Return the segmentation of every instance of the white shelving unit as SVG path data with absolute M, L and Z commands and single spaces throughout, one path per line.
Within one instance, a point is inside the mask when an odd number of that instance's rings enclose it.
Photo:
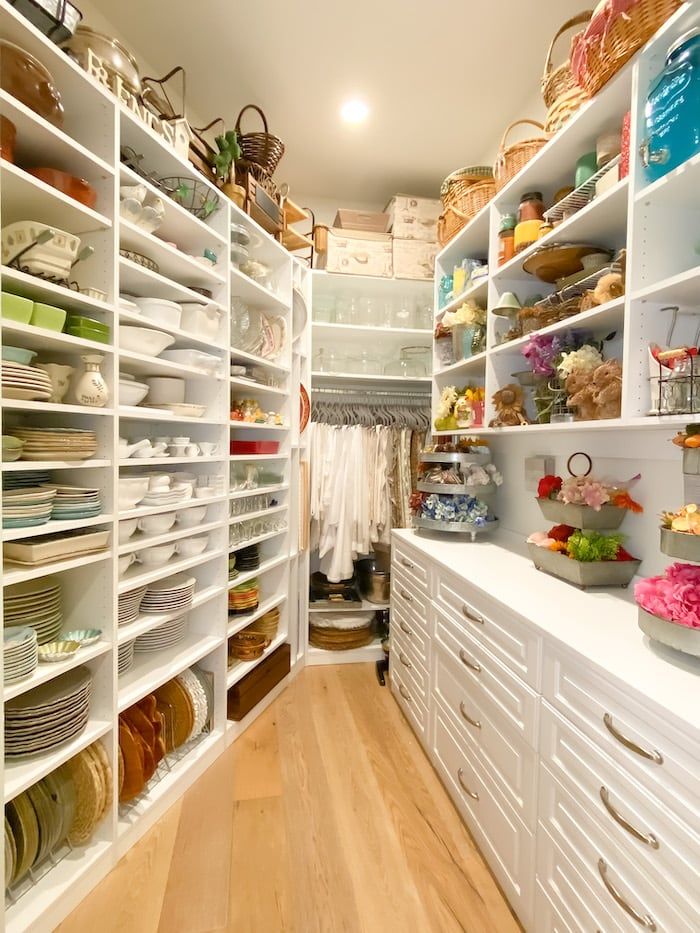
M 9 931 L 52 930 L 167 808 L 283 688 L 288 678 L 240 723 L 226 721 L 227 690 L 257 665 L 246 661 L 227 671 L 227 639 L 272 608 L 280 607 L 279 632 L 264 657 L 286 641 L 291 644 L 292 672 L 302 656 L 296 601 L 298 567 L 307 558 L 298 551 L 299 459 L 306 456 L 298 431 L 298 383 L 308 378 L 308 326 L 293 344 L 292 283 L 300 283 L 310 308 L 310 272 L 213 187 L 221 206 L 205 221 L 194 216 L 120 161 L 120 147 L 128 145 L 143 156 L 143 167 L 161 177 L 178 176 L 207 185 L 208 181 L 42 35 L 5 0 L 0 0 L 0 34 L 36 56 L 50 70 L 65 107 L 65 124 L 60 131 L 0 88 L 0 112 L 18 128 L 15 164 L 0 160 L 0 226 L 30 218 L 78 235 L 95 248 L 92 257 L 77 266 L 72 276 L 82 288 L 99 288 L 107 295 L 104 301 L 3 265 L 0 271 L 1 289 L 97 319 L 111 327 L 108 345 L 1 318 L 1 344 L 36 350 L 41 360 L 80 364 L 81 353 L 99 353 L 111 398 L 104 408 L 7 400 L 0 403 L 4 435 L 16 424 L 88 428 L 97 432 L 98 450 L 92 460 L 20 461 L 2 464 L 2 477 L 25 471 L 50 471 L 53 482 L 100 487 L 105 511 L 97 517 L 3 531 L 3 542 L 31 539 L 46 533 L 77 528 L 108 528 L 111 543 L 106 551 L 30 568 L 6 562 L 0 588 L 49 575 L 61 579 L 65 629 L 101 627 L 102 639 L 61 664 L 41 665 L 23 682 L 1 685 L 3 703 L 82 664 L 94 677 L 90 716 L 86 731 L 47 754 L 4 762 L 4 795 L 7 802 L 93 742 L 101 740 L 116 777 L 118 756 L 117 715 L 123 710 L 196 663 L 213 677 L 214 700 L 207 732 L 177 751 L 136 800 L 121 808 L 115 796 L 93 839 L 38 870 L 29 891 L 6 899 L 3 928 Z M 116 623 L 119 594 L 185 570 L 197 580 L 185 639 L 171 648 L 136 655 L 132 669 L 117 676 L 117 648 L 178 615 L 146 612 L 124 627 Z M 209 289 L 221 315 L 217 338 L 157 324 L 120 306 L 119 293 L 202 303 L 197 288 Z M 118 479 L 158 471 L 191 474 L 212 492 L 180 503 L 118 510 Z M 179 417 L 160 409 L 122 405 L 119 395 L 119 372 L 137 377 L 174 376 L 186 379 L 186 401 L 206 406 L 203 418 Z M 282 320 L 286 335 L 280 356 L 265 360 L 231 346 L 229 314 L 234 297 Z M 172 349 L 200 349 L 221 359 L 220 373 L 214 378 L 201 370 L 119 347 L 119 324 L 161 330 L 175 337 Z M 212 455 L 143 459 L 118 457 L 118 439 L 186 435 L 194 442 L 216 444 Z M 119 217 L 119 185 L 143 184 L 166 205 L 162 227 L 151 235 Z M 97 191 L 97 206 L 91 210 L 24 172 L 23 165 L 48 164 L 85 178 Z M 230 224 L 244 224 L 254 235 L 251 255 L 271 265 L 273 291 L 257 284 L 230 265 Z M 206 517 L 196 525 L 149 536 L 140 531 L 119 544 L 119 522 L 206 506 Z M 208 535 L 206 551 L 192 558 L 176 554 L 163 566 L 134 564 L 120 578 L 117 559 L 146 548 Z M 283 426 L 241 424 L 230 419 L 231 399 L 258 398 L 264 410 L 281 411 Z M 229 587 L 256 578 L 260 581 L 260 606 L 245 616 L 228 616 Z M 258 541 L 262 565 L 228 583 L 228 553 Z M 286 526 L 231 546 L 228 534 L 239 522 L 286 519 Z M 229 456 L 230 440 L 278 441 L 277 454 Z M 232 362 L 257 365 L 279 382 L 276 387 L 228 374 Z M 262 493 L 275 497 L 275 504 L 248 514 L 230 516 L 233 501 Z M 235 489 L 230 474 L 248 468 L 266 474 L 258 488 Z M 120 247 L 143 253 L 159 264 L 154 273 L 119 255 Z M 215 268 L 195 260 L 209 249 L 219 257 Z

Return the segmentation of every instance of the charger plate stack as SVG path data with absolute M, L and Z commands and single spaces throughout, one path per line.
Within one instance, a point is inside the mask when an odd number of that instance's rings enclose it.
M 48 523 L 52 516 L 53 503 L 56 497 L 56 490 L 44 487 L 32 486 L 18 489 L 3 489 L 2 496 L 2 527 L 9 529 L 16 528 L 33 527 Z
M 85 728 L 89 719 L 92 678 L 90 671 L 84 667 L 78 667 L 5 703 L 5 757 L 10 758 L 32 755 L 47 751 L 80 734 Z
M 102 501 L 99 488 L 88 488 L 73 486 L 47 484 L 46 488 L 54 490 L 55 494 L 51 517 L 55 520 L 75 520 L 94 517 L 102 513 Z
M 279 625 L 280 617 L 280 611 L 278 606 L 271 610 L 249 625 L 245 630 L 247 632 L 255 632 L 263 635 L 271 641 L 276 637 Z
M 36 630 L 27 626 L 15 626 L 4 629 L 3 661 L 4 665 L 4 683 L 9 684 L 25 679 L 30 676 L 36 668 L 38 662 L 37 639 Z
M 180 573 L 148 585 L 141 601 L 140 611 L 144 613 L 165 612 L 171 612 L 185 613 L 190 609 L 197 579 L 184 573 Z
M 142 653 L 154 651 L 173 646 L 181 642 L 185 637 L 187 630 L 187 616 L 183 615 L 167 622 L 135 638 L 135 653 Z
M 36 580 L 27 581 L 5 588 L 3 596 L 3 616 L 5 629 L 24 626 L 32 628 L 36 632 L 38 645 L 54 641 L 62 629 L 63 621 L 61 585 L 58 577 L 47 576 Z
M 118 600 L 118 625 L 124 625 L 134 621 L 138 618 L 140 611 L 140 606 L 144 595 L 146 591 L 146 586 L 143 586 L 119 595 Z
M 6 399 L 48 401 L 51 397 L 53 391 L 50 378 L 44 371 L 27 365 L 3 360 L 1 373 L 2 395 Z
M 373 624 L 374 614 L 366 612 L 352 613 L 329 613 L 313 613 L 313 621 L 309 626 L 309 643 L 315 647 L 322 648 L 326 650 L 349 650 L 363 647 L 371 643 L 373 639 Z
M 97 437 L 95 431 L 71 428 L 40 428 L 28 426 L 19 426 L 12 429 L 13 435 L 24 442 L 21 459 L 32 461 L 54 460 L 75 461 L 90 459 L 97 451 Z
M 245 583 L 234 587 L 229 591 L 228 604 L 229 614 L 245 614 L 250 612 L 258 606 L 259 596 L 259 581 L 257 577 Z

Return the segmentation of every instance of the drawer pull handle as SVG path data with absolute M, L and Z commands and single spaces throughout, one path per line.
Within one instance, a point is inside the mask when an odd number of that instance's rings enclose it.
M 406 656 L 406 655 L 401 652 L 400 651 L 399 656 L 400 662 L 409 669 L 412 669 L 413 666 Z
M 403 685 L 399 683 L 399 690 L 400 694 L 406 701 L 411 702 L 411 696 Z
M 607 876 L 607 864 L 603 858 L 599 858 L 598 863 L 598 868 L 600 876 L 606 888 L 612 897 L 621 908 L 634 920 L 640 925 L 651 931 L 656 931 L 657 927 L 655 922 L 649 914 L 643 915 L 639 913 L 630 905 L 626 901 Z
M 660 765 L 664 762 L 662 754 L 655 749 L 649 750 L 643 748 L 617 730 L 614 725 L 612 715 L 606 712 L 603 718 L 604 723 L 609 732 L 624 746 L 636 754 L 644 758 Z
M 608 790 L 603 784 L 600 789 L 600 798 L 607 811 L 614 820 L 635 838 L 655 849 L 659 849 L 659 842 L 655 835 L 651 833 L 644 833 L 635 827 L 616 810 L 610 802 Z
M 469 620 L 475 623 L 484 625 L 484 618 L 476 613 L 474 613 L 466 604 L 462 606 L 462 614 Z
M 415 569 L 415 565 L 410 561 L 405 558 L 401 557 L 401 562 L 403 566 L 409 569 Z
M 400 620 L 399 625 L 402 631 L 408 635 L 412 637 L 412 632 L 410 628 L 402 621 L 404 620 Z
M 463 775 L 463 771 L 460 767 L 457 774 L 459 782 L 462 788 L 468 796 L 476 801 L 480 800 L 479 799 L 479 795 L 470 790 L 465 783 Z
M 460 651 L 460 658 L 465 665 L 470 669 L 477 673 L 481 673 L 481 666 L 477 663 L 471 660 L 462 648 Z
M 400 594 L 402 598 L 409 602 L 413 602 L 413 598 L 405 589 L 401 589 Z
M 465 708 L 463 700 L 460 704 L 460 712 L 463 718 L 470 724 L 476 728 L 480 729 L 481 725 L 480 721 L 475 720 L 468 715 Z

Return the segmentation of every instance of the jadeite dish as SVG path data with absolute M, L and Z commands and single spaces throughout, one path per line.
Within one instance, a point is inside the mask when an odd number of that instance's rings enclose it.
M 85 327 L 76 326 L 72 326 L 65 329 L 66 334 L 86 340 L 90 340 L 101 343 L 108 344 L 109 342 L 109 336 Z
M 21 323 L 28 324 L 32 314 L 33 302 L 29 299 L 6 292 L 2 292 L 0 298 L 0 314 L 3 318 Z
M 66 318 L 66 311 L 60 308 L 51 305 L 40 303 L 34 303 L 31 319 L 30 323 L 34 326 L 43 328 L 49 330 L 60 332 L 63 328 Z
M 2 346 L 2 360 L 16 363 L 24 365 L 30 365 L 37 353 L 34 351 L 23 348 L 6 345 Z
M 59 662 L 67 659 L 73 656 L 80 649 L 81 645 L 78 641 L 66 640 L 59 640 L 38 646 L 38 658 L 40 662 Z
M 99 641 L 102 635 L 102 630 L 96 629 L 83 629 L 71 631 L 61 635 L 58 639 L 59 643 L 73 642 L 83 646 L 89 645 Z

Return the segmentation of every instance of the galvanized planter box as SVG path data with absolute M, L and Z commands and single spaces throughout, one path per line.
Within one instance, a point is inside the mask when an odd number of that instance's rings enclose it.
M 538 569 L 581 588 L 614 586 L 625 587 L 630 583 L 637 571 L 641 562 L 637 560 L 629 561 L 602 561 L 584 562 L 573 560 L 560 553 L 529 543 L 528 547 L 531 558 Z
M 692 628 L 660 618 L 639 607 L 638 623 L 641 630 L 650 638 L 674 649 L 700 658 L 700 629 Z
M 536 498 L 544 517 L 555 524 L 566 524 L 575 528 L 589 530 L 613 530 L 620 527 L 627 510 L 604 504 L 598 512 L 589 506 L 564 503 L 556 500 L 544 498 Z
M 676 532 L 670 529 L 660 528 L 660 550 L 668 556 L 690 562 L 700 562 L 700 536 L 682 532 Z

